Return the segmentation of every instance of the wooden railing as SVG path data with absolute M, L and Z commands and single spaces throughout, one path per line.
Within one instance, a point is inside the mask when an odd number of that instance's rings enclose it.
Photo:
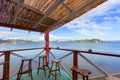
M 5 62 L 1 63 L 0 64 L 3 65 L 3 79 L 1 80 L 9 80 L 10 78 L 10 55 L 13 55 L 18 57 L 25 58 L 25 57 L 18 54 L 12 52 L 18 51 L 22 51 L 31 50 L 41 49 L 46 49 L 44 48 L 31 48 L 29 49 L 22 49 L 12 50 L 0 51 L 1 55 L 0 53 L 0 57 L 4 55 L 4 61 Z M 40 53 L 33 58 L 34 60 Z M 32 60 L 35 62 L 37 61 Z M 45 50 L 41 51 L 43 52 Z
M 105 53 L 99 52 L 92 52 L 79 50 L 65 49 L 57 47 L 58 48 L 51 48 L 53 47 L 49 48 L 50 50 L 49 54 L 50 54 L 55 58 L 56 58 L 52 52 L 50 51 L 53 50 L 58 50 L 65 51 L 69 51 L 69 53 L 59 58 L 61 60 L 66 57 L 72 54 L 73 54 L 73 66 L 76 66 L 77 68 L 78 64 L 78 56 L 80 56 L 86 60 L 88 62 L 95 67 L 105 75 L 108 76 L 106 75 L 110 75 L 102 69 L 90 60 L 83 55 L 84 54 L 92 54 L 96 55 L 109 56 L 116 57 L 120 57 L 120 55 L 116 54 Z M 9 80 L 10 78 L 10 55 L 13 55 L 18 57 L 25 58 L 25 57 L 18 54 L 12 52 L 18 51 L 22 51 L 31 50 L 43 49 L 41 52 L 34 57 L 33 56 L 33 60 L 34 62 L 38 62 L 34 60 L 36 58 L 44 51 L 46 50 L 44 47 L 42 48 L 38 48 L 24 49 L 13 50 L 1 51 L 0 52 L 1 53 L 3 54 L 0 54 L 0 57 L 4 55 L 4 62 L 2 63 L 0 63 L 0 65 L 3 65 L 3 80 Z M 70 76 L 74 76 L 76 78 L 73 80 L 78 80 L 78 77 L 77 73 L 73 75 L 71 75 L 67 69 L 61 64 L 61 66 Z M 5 63 L 7 64 L 4 64 Z
M 111 75 L 98 66 L 93 62 L 83 55 L 84 54 L 91 54 L 98 55 L 107 56 L 116 57 L 120 57 L 120 55 L 118 54 L 105 53 L 99 52 L 86 51 L 78 50 L 67 49 L 56 47 L 58 48 L 49 48 L 52 49 L 57 50 L 68 51 L 72 52 L 73 56 L 73 66 L 78 67 L 78 55 L 79 55 L 89 63 L 99 70 L 101 72 L 105 75 L 103 76 L 108 76 Z M 75 72 L 73 76 L 72 74 L 72 78 L 75 78 L 72 80 L 78 80 L 78 74 L 76 73 Z M 82 53 L 82 54 L 81 55 L 81 53 Z

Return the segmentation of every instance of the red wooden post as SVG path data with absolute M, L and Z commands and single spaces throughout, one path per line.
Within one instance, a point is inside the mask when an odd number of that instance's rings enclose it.
M 45 45 L 46 49 L 45 47 L 46 51 L 46 61 L 48 65 L 49 61 L 49 31 L 45 31 L 44 36 L 45 34 L 44 38 L 45 36 Z
M 3 73 L 3 80 L 9 80 L 9 76 L 10 66 L 10 51 L 6 51 L 5 53 L 4 51 L 4 60 Z
M 73 67 L 78 67 L 78 52 L 77 51 L 73 51 Z M 74 72 L 72 72 L 73 80 L 78 80 L 78 76 L 76 72 L 72 71 Z

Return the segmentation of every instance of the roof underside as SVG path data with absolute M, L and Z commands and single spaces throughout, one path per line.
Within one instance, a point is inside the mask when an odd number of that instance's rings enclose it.
M 74 19 L 80 16 L 86 12 L 97 6 L 106 1 L 107 0 L 0 0 L 0 26 L 25 30 L 32 31 L 42 32 L 47 31 L 51 31 L 58 28 Z

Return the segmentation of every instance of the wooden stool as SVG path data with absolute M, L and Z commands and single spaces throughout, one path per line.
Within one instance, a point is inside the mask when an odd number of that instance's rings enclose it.
M 77 67 L 72 67 L 71 69 L 73 72 L 73 76 L 75 71 L 77 73 L 81 75 L 82 75 L 83 79 L 84 80 L 88 80 L 89 73 L 90 75 L 91 73 L 89 70 L 81 69 Z
M 17 78 L 17 80 L 20 80 L 22 75 L 22 74 L 26 74 L 27 73 L 31 76 L 31 80 L 33 80 L 32 73 L 32 59 L 22 59 L 22 62 L 20 67 L 19 70 Z M 24 71 L 23 70 L 24 62 L 26 61 L 27 62 L 28 60 L 28 69 Z
M 47 77 L 50 77 L 51 73 L 55 78 L 55 80 L 57 80 L 57 72 L 58 70 L 60 75 L 61 75 L 60 68 L 60 62 L 62 61 L 55 59 L 53 61 L 52 59 L 52 64 L 49 72 L 49 76 Z M 53 65 L 55 65 L 55 69 L 53 69 Z
M 38 72 L 36 73 L 39 73 L 39 69 L 44 70 L 44 74 L 46 77 L 46 70 L 48 70 L 44 67 L 48 67 L 49 68 L 46 64 L 46 55 L 42 55 L 44 56 L 39 56 L 38 68 Z M 42 61 L 42 66 L 41 63 L 41 59 Z

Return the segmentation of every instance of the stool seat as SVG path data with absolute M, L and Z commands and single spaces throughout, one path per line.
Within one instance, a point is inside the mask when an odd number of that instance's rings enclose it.
M 89 73 L 90 75 L 91 73 L 89 70 L 83 69 L 76 67 L 72 67 L 71 69 L 73 72 L 73 76 L 75 71 L 77 73 L 81 75 L 82 75 L 83 79 L 84 80 L 88 80 Z
M 43 58 L 47 56 L 46 55 L 43 55 L 39 56 L 39 58 Z
M 22 59 L 22 61 L 28 61 L 33 59 L 30 58 L 24 58 L 26 59 Z
M 71 70 L 76 72 L 80 74 L 80 75 L 87 76 L 92 73 L 90 71 L 85 69 L 81 69 L 77 67 L 72 67 Z
M 57 59 L 52 59 L 54 60 L 50 60 L 54 63 L 58 63 L 61 62 L 61 61 Z

